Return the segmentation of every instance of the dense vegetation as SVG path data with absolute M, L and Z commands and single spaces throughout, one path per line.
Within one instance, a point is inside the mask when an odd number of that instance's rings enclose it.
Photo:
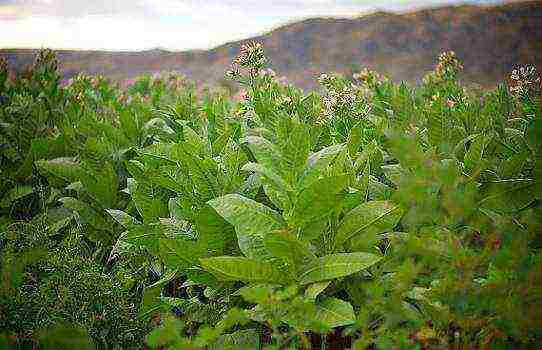
M 442 54 L 434 70 L 416 88 L 394 83 L 366 69 L 351 79 L 331 74 L 319 76 L 320 92 L 305 93 L 275 77 L 259 44 L 245 45 L 225 76 L 239 84 L 244 92 L 238 102 L 225 91 L 199 90 L 179 75 L 146 76 L 124 91 L 103 77 L 79 76 L 61 87 L 58 62 L 50 50 L 41 51 L 31 69 L 10 79 L 6 62 L 0 60 L 0 260 L 0 347 L 67 349 L 72 348 L 124 349 L 129 348 L 191 349 L 252 348 L 280 349 L 341 348 L 368 349 L 498 348 L 534 346 L 542 340 L 542 176 L 542 104 L 540 82 L 534 70 L 526 67 L 512 73 L 510 81 L 489 92 L 463 88 L 459 80 L 461 64 L 452 52 Z

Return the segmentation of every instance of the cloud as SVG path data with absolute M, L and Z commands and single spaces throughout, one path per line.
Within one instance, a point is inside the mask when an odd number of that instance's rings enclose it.
M 0 47 L 41 47 L 122 50 L 136 50 L 160 47 L 176 50 L 207 48 L 229 41 L 248 37 L 262 32 L 282 23 L 306 17 L 323 16 L 356 16 L 360 13 L 378 9 L 404 10 L 412 7 L 413 3 L 417 5 L 428 5 L 455 2 L 454 0 L 424 0 L 415 2 L 402 0 L 274 0 L 269 2 L 261 0 L 0 0 L 0 32 L 10 34 L 0 36 Z M 497 0 L 482 0 L 486 2 L 497 2 Z

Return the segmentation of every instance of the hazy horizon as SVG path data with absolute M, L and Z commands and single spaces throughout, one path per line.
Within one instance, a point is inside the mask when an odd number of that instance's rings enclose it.
M 405 1 L 401 0 L 362 1 L 350 0 L 281 0 L 262 5 L 259 0 L 209 0 L 205 1 L 191 0 L 118 0 L 114 1 L 96 0 L 91 2 L 78 0 L 0 0 L 0 31 L 9 35 L 0 36 L 0 48 L 35 48 L 48 47 L 56 49 L 124 51 L 140 51 L 158 49 L 176 51 L 212 48 L 228 42 L 242 39 L 261 34 L 284 24 L 312 17 L 354 17 L 377 11 L 402 12 L 429 7 L 466 4 L 498 4 L 506 1 L 488 0 L 468 0 L 464 1 L 446 0 Z

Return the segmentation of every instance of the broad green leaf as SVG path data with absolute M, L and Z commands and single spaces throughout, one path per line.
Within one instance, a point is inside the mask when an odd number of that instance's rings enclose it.
M 282 157 L 278 149 L 269 141 L 262 137 L 254 136 L 249 136 L 241 140 L 242 143 L 246 143 L 259 164 L 268 169 L 280 175 L 279 167 L 282 161 Z
M 242 167 L 242 171 L 253 172 L 260 174 L 270 181 L 268 182 L 273 185 L 276 189 L 282 192 L 287 192 L 285 191 L 291 190 L 290 186 L 276 173 L 260 164 L 256 163 L 247 163 Z
M 194 185 L 198 194 L 202 197 L 206 199 L 214 198 L 220 194 L 221 190 L 217 177 L 218 169 L 217 163 L 212 158 L 203 158 L 199 156 L 192 150 L 190 146 L 184 143 L 179 143 L 172 148 L 176 159 L 180 161 L 185 169 L 189 174 L 190 179 Z
M 160 217 L 168 217 L 168 209 L 166 199 L 157 187 L 147 182 L 137 182 L 131 194 L 133 200 L 138 211 L 143 218 L 143 221 L 149 223 L 155 221 Z
M 349 180 L 349 175 L 336 175 L 319 179 L 314 182 L 308 187 L 302 190 L 298 196 L 294 205 L 293 211 L 291 215 L 291 223 L 295 225 L 302 226 L 315 220 L 319 220 L 328 215 L 335 209 L 340 207 L 342 199 L 340 193 L 347 187 Z
M 380 173 L 380 168 L 383 162 L 383 153 L 379 145 L 374 140 L 364 148 L 355 161 L 354 167 L 357 172 L 364 168 L 365 168 L 367 162 L 369 162 L 372 173 Z
M 483 164 L 487 157 L 484 157 L 484 154 L 489 145 L 492 140 L 492 137 L 488 135 L 480 135 L 474 139 L 466 154 L 465 153 L 464 162 L 465 166 L 468 171 L 472 171 L 478 168 L 482 169 L 486 166 Z
M 332 328 L 354 324 L 356 319 L 352 305 L 345 301 L 335 298 L 323 298 L 322 300 L 318 301 L 316 319 L 331 328 Z
M 159 249 L 160 238 L 162 238 L 162 235 L 158 227 L 149 225 L 137 225 L 126 231 L 119 237 L 118 241 L 130 244 L 136 246 L 144 247 L 157 254 Z
M 221 335 L 216 342 L 209 346 L 208 347 L 209 350 L 225 350 L 248 349 L 260 349 L 260 338 L 257 329 L 244 329 L 232 333 Z
M 56 180 L 60 185 L 65 185 L 79 180 L 82 171 L 81 166 L 74 158 L 57 158 L 50 160 L 40 160 L 36 162 L 38 168 L 43 175 L 52 180 Z
M 337 240 L 340 245 L 359 234 L 369 237 L 372 237 L 379 233 L 393 230 L 403 215 L 403 211 L 400 207 L 389 201 L 371 201 L 362 204 L 353 209 L 346 214 L 338 226 L 337 235 Z
M 223 254 L 227 251 L 235 250 L 236 245 L 235 232 L 231 226 L 210 206 L 207 205 L 200 209 L 194 219 L 194 225 L 198 234 L 198 244 L 205 248 L 208 256 L 218 255 Z
M 506 180 L 490 182 L 482 184 L 480 191 L 483 197 L 480 201 L 479 204 L 481 208 L 490 209 L 502 212 L 510 212 L 523 209 L 536 200 L 536 181 L 531 179 L 519 179 L 515 180 Z
M 109 159 L 109 153 L 106 144 L 100 142 L 96 139 L 92 138 L 87 140 L 81 156 L 83 160 L 81 165 L 82 171 L 80 175 L 80 180 L 83 184 L 87 192 L 104 208 L 110 208 L 114 207 L 116 203 L 118 182 L 117 181 L 117 175 L 112 163 Z
M 351 158 L 354 158 L 358 151 L 363 141 L 363 137 L 365 125 L 363 122 L 359 122 L 351 129 L 348 137 L 347 144 L 348 152 Z
M 115 221 L 116 221 L 125 228 L 128 229 L 136 225 L 139 225 L 140 223 L 138 220 L 123 211 L 114 209 L 106 209 L 106 212 L 112 216 Z
M 282 145 L 281 150 L 282 159 L 281 166 L 281 173 L 286 175 L 285 176 L 287 183 L 294 185 L 297 181 L 303 170 L 306 161 L 310 151 L 310 144 L 309 129 L 307 125 L 299 124 L 294 124 L 289 131 L 287 141 Z
M 6 208 L 12 205 L 12 203 L 25 197 L 35 192 L 32 186 L 24 185 L 17 185 L 12 188 L 5 194 L 0 203 L 0 207 Z
M 241 257 L 223 256 L 225 257 L 218 257 L 199 259 L 203 268 L 215 275 L 218 279 L 226 281 L 241 281 L 253 283 L 256 282 L 263 282 L 280 284 L 286 281 L 283 273 L 275 269 L 272 264 L 247 258 Z
M 205 256 L 207 253 L 205 248 L 201 246 L 195 241 L 191 241 L 180 238 L 165 238 L 161 237 L 152 238 L 158 241 L 158 254 L 163 260 L 168 268 L 173 269 L 177 269 L 181 271 L 187 268 L 194 266 L 198 263 L 198 259 L 202 256 Z
M 327 280 L 327 281 L 318 282 L 308 285 L 308 286 L 305 291 L 305 297 L 311 299 L 316 299 L 320 293 L 321 293 L 331 284 L 331 280 Z
M 270 257 L 263 245 L 263 238 L 269 233 L 281 228 L 285 225 L 280 215 L 276 212 L 262 204 L 242 196 L 235 194 L 229 194 L 209 201 L 208 204 L 227 221 L 234 226 L 237 234 L 239 246 L 241 250 L 247 257 L 261 260 L 265 260 Z
M 307 243 L 300 241 L 290 233 L 286 231 L 276 231 L 269 234 L 265 237 L 263 242 L 266 249 L 275 257 L 284 259 L 296 267 L 300 267 L 316 258 L 316 256 L 310 251 Z
M 350 275 L 365 269 L 373 265 L 382 259 L 382 257 L 368 253 L 361 253 L 342 253 L 327 255 L 320 258 L 308 264 L 299 277 L 300 284 L 307 284 L 329 280 Z
M 303 173 L 300 178 L 298 182 L 298 188 L 303 188 L 307 187 L 315 181 L 322 175 L 324 170 L 335 160 L 340 153 L 345 151 L 345 144 L 337 144 L 339 145 L 330 146 L 323 149 L 311 155 L 308 159 Z

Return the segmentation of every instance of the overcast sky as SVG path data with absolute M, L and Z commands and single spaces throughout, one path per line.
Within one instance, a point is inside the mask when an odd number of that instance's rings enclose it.
M 474 1 L 434 0 L 410 1 L 398 0 L 197 0 L 0 0 L 0 48 L 44 47 L 76 49 L 135 50 L 149 49 L 158 47 L 173 50 L 208 48 L 230 41 L 248 37 L 263 32 L 283 23 L 312 16 L 330 16 L 349 17 L 376 10 L 406 11 L 419 7 L 434 6 L 453 3 L 496 3 L 502 1 L 492 0 Z

